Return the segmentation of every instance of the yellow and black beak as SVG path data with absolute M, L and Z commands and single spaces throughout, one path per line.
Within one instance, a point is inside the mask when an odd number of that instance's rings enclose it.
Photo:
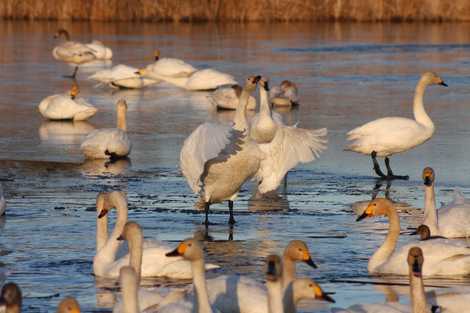
M 448 85 L 443 81 L 442 81 L 438 84 L 445 87 L 448 87 Z
M 361 215 L 357 217 L 356 222 L 360 221 L 366 218 L 373 216 L 373 211 L 371 205 L 369 204 L 368 206 Z
M 432 181 L 431 176 L 425 175 L 424 178 L 424 185 L 428 186 L 432 186 Z
M 304 251 L 304 254 L 303 259 L 305 263 L 313 268 L 317 269 L 317 266 L 312 259 L 308 251 Z
M 177 248 L 176 247 L 173 251 L 166 253 L 166 256 L 169 257 L 183 256 L 187 248 L 186 244 L 182 243 L 180 243 Z
M 412 265 L 412 272 L 413 276 L 418 277 L 418 278 L 422 276 L 422 273 L 421 266 L 418 261 L 419 260 L 415 259 Z
M 107 215 L 108 211 L 107 209 L 102 209 L 98 215 L 98 217 L 99 219 Z
M 254 77 L 254 81 L 253 81 L 256 85 L 258 83 L 261 78 L 261 77 L 262 76 L 258 75 Z
M 140 76 L 142 76 L 144 71 L 142 70 L 144 69 L 139 69 L 135 72 L 133 73 L 136 74 Z
M 331 303 L 335 303 L 335 300 L 328 294 L 323 292 L 321 295 L 316 297 L 316 299 L 326 301 Z

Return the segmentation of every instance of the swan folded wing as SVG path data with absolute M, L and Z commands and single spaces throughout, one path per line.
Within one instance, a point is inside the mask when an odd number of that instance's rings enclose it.
M 107 151 L 110 153 L 114 153 L 121 156 L 127 155 L 131 148 L 131 145 L 126 133 L 119 129 L 99 129 L 89 133 L 81 146 L 81 150 L 89 157 L 102 158 L 107 158 L 110 157 L 104 153 Z
M 125 65 L 120 64 L 110 69 L 106 69 L 98 71 L 92 75 L 87 78 L 105 83 L 110 83 L 116 80 L 130 78 L 140 78 L 140 76 L 135 73 L 137 70 L 136 68 Z
M 229 136 L 231 128 L 229 125 L 218 124 L 209 122 L 201 125 L 185 140 L 180 155 L 180 167 L 191 189 L 197 194 L 200 190 L 200 177 L 203 172 L 206 161 L 215 157 L 220 153 L 229 142 Z
M 213 69 L 204 69 L 193 73 L 189 78 L 186 84 L 186 89 L 191 90 L 211 90 L 223 85 L 237 84 L 233 76 L 225 73 L 223 73 Z
M 75 42 L 68 42 L 64 44 L 59 46 L 58 46 L 53 49 L 53 56 L 57 59 L 64 60 L 66 61 L 77 56 L 88 54 L 93 54 L 93 50 L 83 44 Z
M 261 161 L 261 165 L 256 177 L 261 182 L 258 188 L 261 193 L 265 193 L 276 189 L 284 177 L 290 169 L 294 168 L 297 164 L 310 162 L 314 160 L 318 157 L 320 153 L 326 149 L 327 141 L 325 137 L 328 134 L 326 128 L 314 130 L 303 129 L 294 127 L 279 127 L 273 140 L 267 144 L 260 144 L 259 147 L 265 153 L 266 158 Z
M 186 77 L 198 70 L 182 60 L 170 58 L 162 58 L 147 67 L 147 70 L 157 73 L 159 75 L 178 78 L 179 77 Z
M 228 108 L 235 109 L 238 104 L 238 98 L 234 90 L 231 86 L 225 86 L 217 88 L 217 89 L 210 94 L 209 93 L 208 98 L 214 105 L 223 107 L 224 108 Z
M 376 151 L 380 157 L 387 154 L 401 152 L 422 143 L 431 137 L 432 133 L 422 131 L 427 129 L 412 119 L 397 117 L 388 117 L 372 121 L 352 130 L 347 133 L 347 140 L 351 142 L 346 148 L 346 150 L 354 151 L 366 154 L 370 154 L 372 151 Z

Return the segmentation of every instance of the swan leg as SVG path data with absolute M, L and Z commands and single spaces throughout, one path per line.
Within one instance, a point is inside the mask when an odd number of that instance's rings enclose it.
M 229 200 L 228 202 L 229 208 L 229 219 L 228 223 L 231 225 L 235 224 L 236 222 L 233 215 L 233 201 Z
M 209 224 L 209 220 L 208 217 L 210 204 L 209 202 L 205 202 L 205 207 L 204 205 L 205 213 L 205 224 L 206 228 L 207 228 Z
M 287 179 L 288 173 L 286 173 L 286 175 L 284 177 L 284 192 L 286 192 L 287 188 Z
M 386 178 L 386 176 L 382 171 L 376 157 L 377 155 L 376 151 L 372 151 L 371 156 L 373 163 L 373 168 L 377 175 L 383 178 Z
M 388 157 L 385 157 L 385 163 L 387 170 L 387 174 L 386 178 L 389 179 L 397 179 L 408 180 L 409 178 L 409 176 L 407 175 L 402 176 L 400 175 L 394 175 L 392 170 L 390 166 L 390 161 Z
M 69 76 L 65 75 L 64 77 L 66 78 L 70 78 L 75 80 L 76 78 L 76 77 L 78 70 L 78 66 L 76 66 L 73 73 L 71 73 L 73 74 Z
M 230 225 L 229 232 L 228 241 L 233 241 L 233 225 Z

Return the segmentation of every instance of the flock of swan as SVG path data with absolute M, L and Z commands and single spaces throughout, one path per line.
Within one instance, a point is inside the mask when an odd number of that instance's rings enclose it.
M 190 188 L 199 198 L 195 206 L 204 211 L 206 228 L 209 224 L 210 205 L 228 201 L 229 224 L 234 225 L 233 205 L 241 188 L 249 179 L 256 180 L 259 194 L 265 194 L 276 190 L 288 172 L 299 164 L 314 161 L 326 148 L 327 129 L 306 129 L 284 124 L 280 115 L 272 110 L 273 106 L 297 106 L 300 102 L 296 84 L 284 80 L 279 87 L 270 88 L 268 79 L 257 75 L 249 76 L 241 86 L 231 75 L 212 69 L 198 69 L 180 59 L 164 58 L 156 50 L 154 63 L 140 69 L 121 64 L 95 73 L 90 78 L 113 88 L 143 88 L 163 82 L 191 91 L 211 91 L 208 98 L 220 109 L 236 110 L 232 124 L 206 122 L 197 127 L 185 140 L 180 153 L 180 168 Z M 302 262 L 316 269 L 307 244 L 300 240 L 293 240 L 286 247 L 282 256 L 274 255 L 267 256 L 264 270 L 265 284 L 241 275 L 222 275 L 207 279 L 206 272 L 220 267 L 205 261 L 203 242 L 196 238 L 185 239 L 175 247 L 161 242 L 144 240 L 143 230 L 138 223 L 128 220 L 128 202 L 124 192 L 99 193 L 96 199 L 96 252 L 93 258 L 93 272 L 95 276 L 119 280 L 121 290 L 112 312 L 135 313 L 139 312 L 258 313 L 296 313 L 299 300 L 306 299 L 335 303 L 334 299 L 310 278 L 296 277 L 296 263 Z M 411 305 L 395 303 L 377 304 L 358 304 L 345 309 L 331 308 L 330 312 L 411 312 L 415 313 L 444 312 L 469 312 L 470 294 L 456 290 L 452 301 L 427 297 L 422 277 L 452 277 L 470 274 L 470 248 L 463 242 L 452 238 L 468 237 L 470 230 L 470 201 L 457 192 L 454 201 L 437 210 L 434 188 L 436 175 L 432 167 L 423 169 L 424 201 L 424 217 L 416 232 L 421 237 L 408 244 L 397 247 L 400 230 L 400 219 L 395 203 L 385 197 L 371 200 L 357 217 L 357 221 L 379 216 L 387 216 L 389 224 L 388 233 L 383 243 L 369 259 L 367 268 L 370 275 L 392 275 L 409 276 Z M 416 87 L 413 105 L 414 118 L 388 117 L 375 120 L 350 131 L 347 135 L 350 144 L 344 149 L 371 156 L 375 173 L 383 179 L 409 179 L 395 174 L 391 169 L 389 157 L 416 147 L 432 137 L 435 128 L 423 105 L 424 90 L 430 85 L 447 85 L 436 73 L 428 72 L 422 75 Z M 49 96 L 40 102 L 39 111 L 44 118 L 51 120 L 86 120 L 99 112 L 85 99 L 79 97 L 80 89 L 75 80 L 80 65 L 97 60 L 112 59 L 112 50 L 96 40 L 88 44 L 71 41 L 69 33 L 61 28 L 56 35 L 66 40 L 52 50 L 53 58 L 76 66 L 73 73 L 74 82 L 69 93 Z M 104 159 L 115 162 L 130 155 L 132 146 L 127 130 L 127 102 L 120 99 L 116 104 L 116 127 L 91 131 L 80 146 L 86 159 Z M 19 286 L 13 283 L 3 285 L 0 297 L 0 310 L 10 313 L 21 312 L 22 296 Z M 146 289 L 140 283 L 143 277 L 164 277 L 172 279 L 192 279 L 192 285 L 186 288 Z M 74 298 L 68 296 L 59 303 L 57 313 L 80 313 L 80 306 Z M 116 209 L 116 219 L 112 231 L 108 232 L 108 211 Z M 120 258 L 116 257 L 123 243 L 127 241 L 128 253 Z M 0 214 L 5 212 L 5 200 L 0 187 Z M 385 158 L 386 174 L 381 170 L 377 157 Z M 256 110 L 257 114 L 249 120 L 247 110 Z M 259 88 L 259 104 L 253 95 Z

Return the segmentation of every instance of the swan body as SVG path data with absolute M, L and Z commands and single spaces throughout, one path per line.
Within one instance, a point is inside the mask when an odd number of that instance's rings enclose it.
M 455 276 L 466 275 L 470 273 L 470 250 L 465 243 L 452 241 L 447 239 L 436 239 L 411 243 L 396 249 L 396 245 L 400 232 L 400 226 L 398 214 L 392 202 L 386 199 L 380 198 L 373 199 L 364 212 L 358 219 L 381 215 L 386 215 L 389 220 L 389 231 L 383 244 L 374 254 L 369 260 L 368 267 L 369 274 L 384 274 L 405 275 L 409 272 L 406 263 L 407 253 L 411 247 L 419 247 L 427 258 L 424 264 L 422 274 L 427 277 L 434 276 Z
M 260 82 L 260 112 L 255 116 L 251 122 L 250 136 L 256 143 L 265 156 L 256 175 L 259 182 L 258 191 L 263 194 L 277 189 L 287 172 L 300 163 L 307 163 L 316 159 L 322 151 L 326 149 L 326 142 L 327 129 L 322 129 L 312 130 L 299 128 L 292 126 L 285 126 L 281 122 L 274 119 L 269 106 L 267 80 L 263 79 Z
M 90 43 L 86 44 L 85 44 L 94 54 L 97 60 L 111 60 L 113 55 L 112 50 L 108 47 L 107 47 L 101 42 L 97 40 L 95 40 Z
M 159 52 L 157 49 L 155 56 L 156 62 L 147 66 L 146 69 L 150 74 L 171 78 L 178 78 L 189 77 L 193 73 L 197 71 L 193 66 L 179 59 L 171 58 L 159 58 Z
M 99 110 L 82 98 L 72 98 L 68 95 L 53 95 L 47 97 L 41 101 L 38 107 L 40 112 L 42 116 L 50 120 L 68 120 L 81 121 L 86 120 L 96 114 L 96 112 Z
M 375 152 L 378 157 L 384 157 L 403 152 L 422 144 L 431 138 L 435 129 L 434 124 L 424 109 L 423 101 L 423 97 L 426 86 L 433 84 L 438 84 L 447 86 L 437 74 L 428 72 L 423 74 L 416 87 L 413 107 L 414 119 L 399 117 L 387 117 L 372 121 L 366 124 L 352 130 L 347 133 L 347 139 L 351 143 L 345 148 L 347 150 L 369 155 Z
M 101 70 L 88 77 L 91 79 L 110 86 L 119 88 L 138 89 L 151 85 L 158 83 L 160 81 L 141 77 L 135 72 L 139 69 L 129 66 L 120 64 L 108 69 Z
M 119 192 L 112 192 L 108 194 L 104 192 L 97 197 L 97 210 L 99 214 L 97 221 L 97 243 L 96 254 L 93 261 L 93 269 L 96 276 L 111 278 L 118 278 L 121 267 L 131 264 L 140 277 L 165 277 L 179 279 L 191 279 L 192 275 L 190 263 L 181 258 L 167 257 L 166 253 L 172 249 L 162 243 L 156 241 L 148 242 L 143 242 L 143 236 L 139 226 L 130 222 L 126 224 L 128 208 L 126 199 L 123 193 Z M 114 207 L 117 209 L 117 219 L 114 229 L 108 238 L 107 229 L 107 212 Z M 121 258 L 116 260 L 117 252 L 122 242 L 116 239 L 124 235 L 124 239 L 128 240 L 130 252 Z M 207 269 L 217 268 L 218 266 L 211 264 L 207 264 Z
M 125 157 L 131 152 L 131 143 L 128 137 L 127 132 L 126 114 L 127 108 L 127 103 L 122 99 L 117 102 L 117 128 L 103 129 L 94 130 L 87 135 L 80 148 L 87 159 L 95 159 L 120 158 Z
M 55 47 L 52 52 L 53 57 L 57 60 L 72 64 L 79 65 L 90 62 L 96 60 L 96 57 L 93 51 L 85 45 L 81 43 L 75 42 L 67 41 Z
M 237 84 L 235 85 L 230 85 L 220 86 L 216 88 L 213 92 L 208 95 L 208 99 L 215 105 L 217 109 L 226 110 L 236 110 L 239 104 L 239 101 L 242 90 L 242 87 Z M 256 99 L 252 96 L 250 96 L 247 108 L 249 110 L 256 110 Z
M 434 188 L 435 180 L 435 174 L 433 169 L 427 166 L 423 171 L 423 175 L 425 194 L 424 217 L 423 224 L 429 227 L 432 236 L 442 236 L 448 238 L 459 238 L 468 237 L 470 234 L 470 201 L 465 199 L 461 192 L 455 192 L 453 202 L 443 205 L 438 211 L 436 208 L 435 192 Z

